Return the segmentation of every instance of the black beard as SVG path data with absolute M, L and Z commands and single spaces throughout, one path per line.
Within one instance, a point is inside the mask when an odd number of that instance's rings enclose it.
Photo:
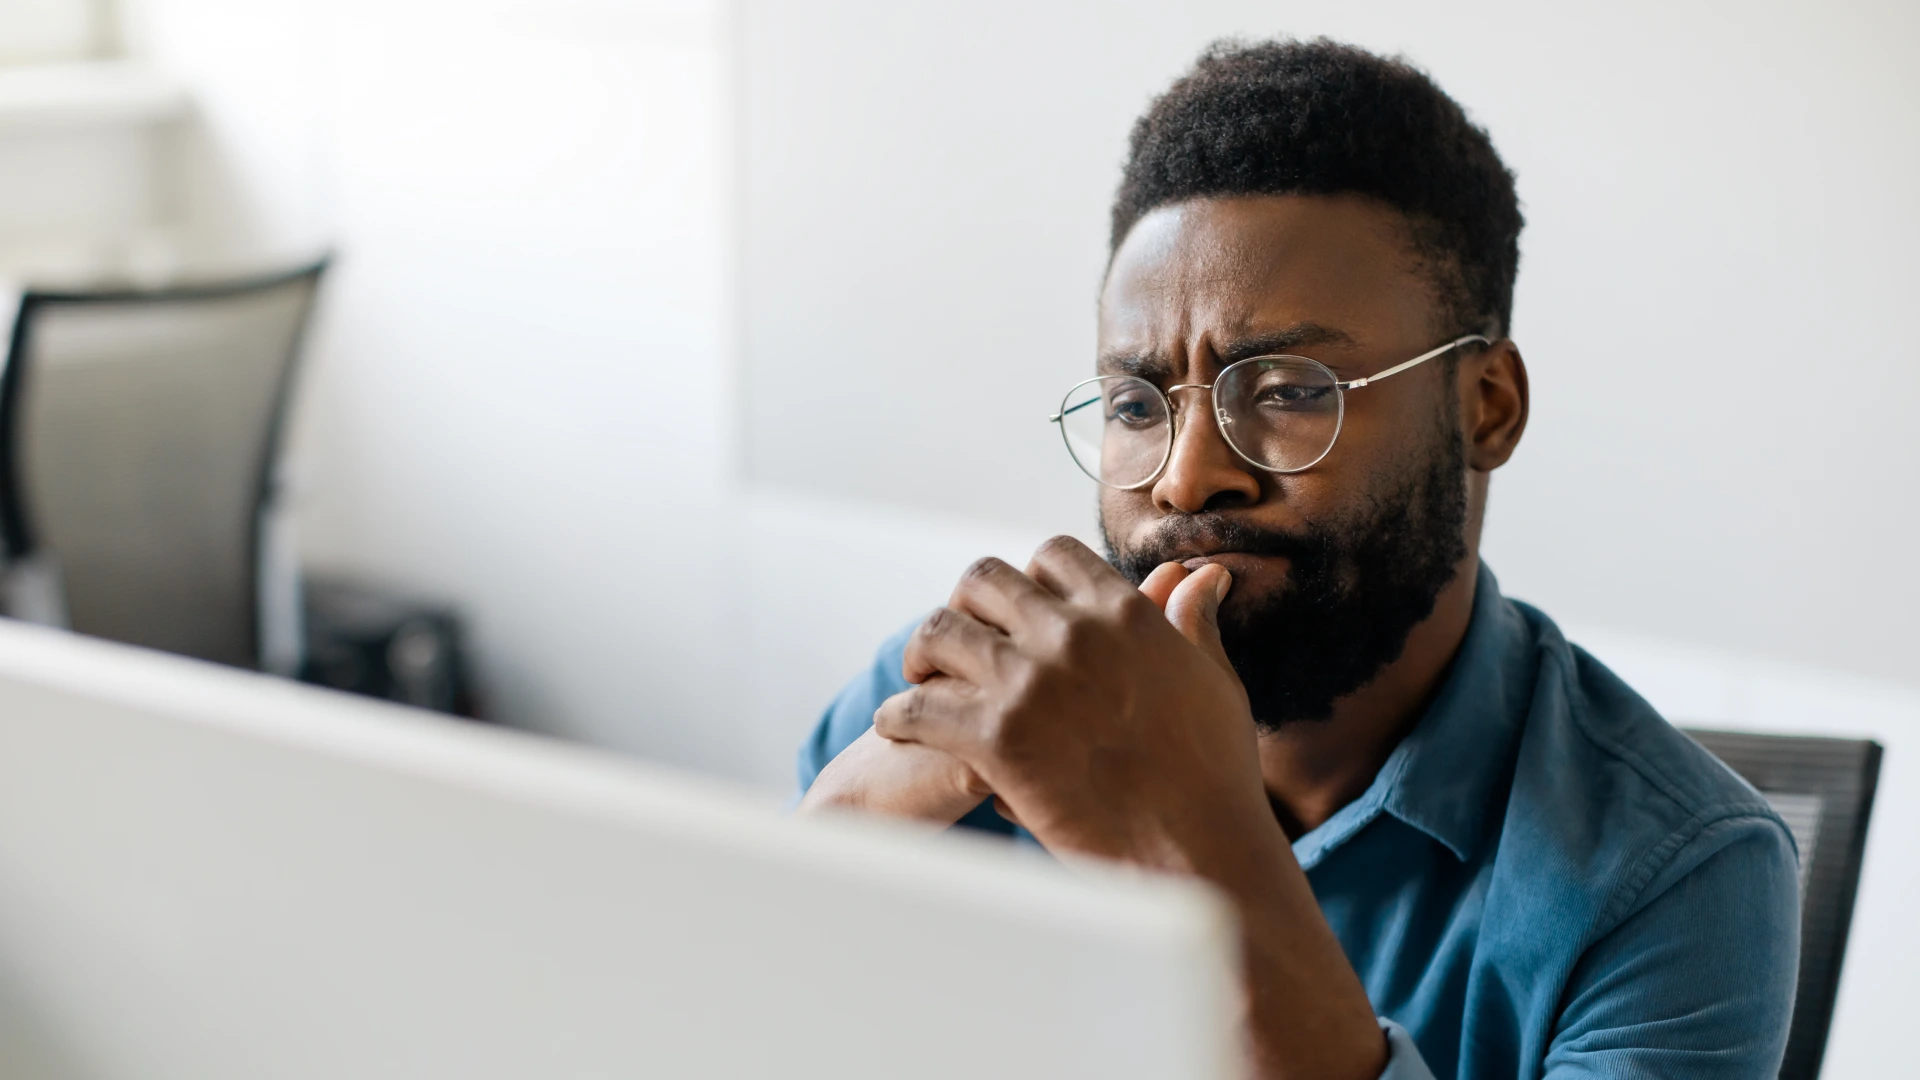
M 1452 581 L 1467 553 L 1465 534 L 1467 515 L 1464 450 L 1456 422 L 1443 425 L 1437 444 L 1425 457 L 1426 465 L 1369 500 L 1365 510 L 1348 521 L 1311 525 L 1294 533 L 1260 528 L 1222 513 L 1204 513 L 1169 517 L 1142 548 L 1118 553 L 1101 525 L 1110 563 L 1137 584 L 1184 545 L 1289 558 L 1289 587 L 1276 595 L 1244 598 L 1231 591 L 1220 613 L 1223 646 L 1248 693 L 1254 719 L 1263 733 L 1273 733 L 1288 723 L 1328 719 L 1335 701 L 1363 687 L 1401 655 L 1411 630 L 1431 614 L 1439 593 Z

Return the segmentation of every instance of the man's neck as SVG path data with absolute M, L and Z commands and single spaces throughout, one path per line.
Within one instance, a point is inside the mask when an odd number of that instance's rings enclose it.
M 1401 655 L 1361 689 L 1336 701 L 1331 717 L 1324 721 L 1292 723 L 1260 740 L 1262 773 L 1275 814 L 1291 839 L 1311 831 L 1365 791 L 1396 746 L 1415 725 L 1434 696 L 1465 636 L 1472 614 L 1478 576 L 1478 553 L 1470 553 L 1436 600 L 1434 611 L 1411 631 Z

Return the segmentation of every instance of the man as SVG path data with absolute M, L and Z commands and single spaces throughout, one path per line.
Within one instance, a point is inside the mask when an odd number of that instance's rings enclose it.
M 1242 920 L 1249 1041 L 1259 1075 L 1281 1077 L 1772 1077 L 1783 1053 L 1797 960 L 1798 905 L 1793 841 L 1762 800 L 1530 607 L 1505 599 L 1477 554 L 1491 474 L 1515 452 L 1528 418 L 1527 372 L 1508 330 L 1522 221 L 1512 180 L 1483 131 L 1419 71 L 1346 46 L 1321 42 L 1215 46 L 1137 122 L 1113 214 L 1112 253 L 1098 308 L 1098 375 L 1069 394 L 1058 417 L 1075 460 L 1098 482 L 1106 559 L 1065 537 L 1044 545 L 1024 572 L 989 558 L 967 570 L 947 606 L 892 642 L 831 707 L 801 755 L 802 811 L 840 807 L 1015 831 L 1053 851 L 1093 854 L 1208 879 L 1232 901 Z M 1652 380 L 1621 373 L 1622 437 Z

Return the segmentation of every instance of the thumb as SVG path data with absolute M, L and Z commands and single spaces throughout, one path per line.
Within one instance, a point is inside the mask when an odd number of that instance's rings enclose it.
M 1189 575 L 1175 586 L 1165 606 L 1166 617 L 1186 639 L 1228 670 L 1233 671 L 1221 641 L 1218 620 L 1218 608 L 1232 585 L 1231 574 L 1223 567 L 1210 564 Z

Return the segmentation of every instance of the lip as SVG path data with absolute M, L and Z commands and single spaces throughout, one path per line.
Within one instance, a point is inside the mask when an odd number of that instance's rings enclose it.
M 1196 571 L 1205 565 L 1216 564 L 1221 565 L 1231 572 L 1239 568 L 1246 568 L 1256 565 L 1287 561 L 1280 555 L 1262 555 L 1236 550 L 1222 550 L 1183 557 L 1176 560 L 1190 571 Z

